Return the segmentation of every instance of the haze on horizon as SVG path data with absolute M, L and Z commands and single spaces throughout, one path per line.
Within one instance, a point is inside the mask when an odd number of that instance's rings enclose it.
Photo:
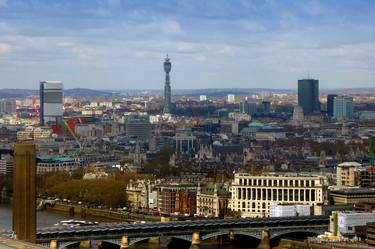
M 62 80 L 65 88 L 124 89 L 162 89 L 164 82 L 162 63 L 167 52 L 172 62 L 171 83 L 173 89 L 204 88 L 296 88 L 298 79 L 309 76 L 320 79 L 320 88 L 331 88 L 373 87 L 375 82 L 375 14 L 375 1 L 369 0 L 356 1 L 352 0 L 205 0 L 94 0 L 90 1 L 82 0 L 67 1 L 51 0 L 0 0 L 0 88 L 38 88 L 38 80 Z

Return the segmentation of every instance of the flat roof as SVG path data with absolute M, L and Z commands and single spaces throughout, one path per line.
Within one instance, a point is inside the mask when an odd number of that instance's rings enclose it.
M 331 189 L 331 193 L 338 194 L 374 194 L 375 196 L 375 188 L 344 188 L 346 189 L 332 190 Z
M 38 158 L 38 162 L 46 163 L 55 162 L 62 162 L 60 163 L 66 162 L 70 162 L 75 161 L 74 158 L 62 156 L 39 156 Z

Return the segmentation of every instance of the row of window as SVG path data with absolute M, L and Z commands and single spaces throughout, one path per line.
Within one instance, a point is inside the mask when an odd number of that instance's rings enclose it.
M 302 187 L 314 187 L 315 185 L 315 180 L 291 180 L 283 179 L 285 180 L 279 179 L 244 179 L 240 178 L 239 180 L 239 184 L 241 185 L 248 186 L 277 186 L 281 187 L 282 186 L 287 187 L 285 186 Z
M 280 201 L 315 201 L 316 199 L 315 194 L 316 196 L 316 190 L 314 189 L 263 189 L 257 188 L 259 189 L 251 188 L 236 188 L 235 198 L 242 200 L 257 200 Z

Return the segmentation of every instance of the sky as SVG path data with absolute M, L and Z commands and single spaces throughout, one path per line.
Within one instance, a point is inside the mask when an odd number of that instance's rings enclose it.
M 308 77 L 319 78 L 321 88 L 375 87 L 375 0 L 158 0 L 0 0 L 0 88 L 38 88 L 38 80 L 62 80 L 65 88 L 121 89 L 162 89 L 164 82 L 163 61 L 167 52 L 172 61 L 171 81 L 172 89 L 211 88 L 296 88 L 298 79 Z

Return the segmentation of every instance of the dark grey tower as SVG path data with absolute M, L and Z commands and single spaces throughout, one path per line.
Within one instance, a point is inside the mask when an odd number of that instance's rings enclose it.
M 167 55 L 164 62 L 164 70 L 166 74 L 165 77 L 164 96 L 164 104 L 163 113 L 170 113 L 171 111 L 171 93 L 170 78 L 169 74 L 171 70 L 171 65 L 172 67 L 170 60 Z
M 302 80 L 298 80 L 298 105 L 302 107 L 305 114 L 307 114 L 320 111 L 319 92 L 319 81 L 314 79 L 300 79 Z

